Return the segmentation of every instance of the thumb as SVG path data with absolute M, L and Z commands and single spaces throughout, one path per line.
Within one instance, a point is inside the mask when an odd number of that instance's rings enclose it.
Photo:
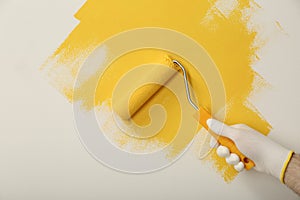
M 219 135 L 227 137 L 231 139 L 235 138 L 234 137 L 234 130 L 235 132 L 234 128 L 231 127 L 217 120 L 213 119 L 208 119 L 207 122 L 206 122 L 210 130 Z

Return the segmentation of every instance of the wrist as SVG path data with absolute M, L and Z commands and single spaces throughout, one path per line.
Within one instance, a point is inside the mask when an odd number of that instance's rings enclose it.
M 293 152 L 292 150 L 287 149 L 282 146 L 277 144 L 272 141 L 268 141 L 270 142 L 268 146 L 269 146 L 265 153 L 266 153 L 263 159 L 263 161 L 265 164 L 265 172 L 277 178 L 283 183 L 284 177 L 285 172 L 288 164 L 292 156 Z
M 280 175 L 280 180 L 283 184 L 285 183 L 284 180 L 286 171 L 289 164 L 292 158 L 294 153 L 293 151 L 289 151 L 288 155 L 287 155 L 286 159 L 283 164 Z
M 284 177 L 284 182 L 285 184 L 299 195 L 300 195 L 300 159 L 300 155 L 294 153 L 287 166 Z

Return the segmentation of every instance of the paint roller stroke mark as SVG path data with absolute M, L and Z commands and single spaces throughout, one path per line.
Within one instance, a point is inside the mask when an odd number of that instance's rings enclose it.
M 90 104 L 89 93 L 93 92 L 91 85 L 96 84 L 97 77 L 100 73 L 97 69 L 89 71 L 83 79 L 80 88 L 73 88 L 79 69 L 93 50 L 108 38 L 118 33 L 132 29 L 144 27 L 160 27 L 177 31 L 190 37 L 205 48 L 217 66 L 225 86 L 227 107 L 225 120 L 228 124 L 239 123 L 246 123 L 266 135 L 270 130 L 271 126 L 254 107 L 250 107 L 246 104 L 248 96 L 260 85 L 253 85 L 257 76 L 256 72 L 251 67 L 257 52 L 262 46 L 256 43 L 257 37 L 257 30 L 247 28 L 251 18 L 251 13 L 245 11 L 254 11 L 261 8 L 253 1 L 249 0 L 232 1 L 232 6 L 222 7 L 225 1 L 208 1 L 198 0 L 191 3 L 185 3 L 180 0 L 148 1 L 133 0 L 130 8 L 125 1 L 98 1 L 88 0 L 76 14 L 76 18 L 80 20 L 80 24 L 75 28 L 64 42 L 41 68 L 47 74 L 52 84 L 72 102 L 82 102 L 86 109 L 91 110 L 102 101 L 95 99 L 96 104 Z M 147 63 L 156 61 L 159 56 L 164 57 L 166 52 L 150 52 L 145 50 L 123 59 L 121 64 L 110 74 L 112 78 L 121 71 L 127 71 L 136 60 Z M 199 99 L 202 105 L 210 108 L 210 98 L 201 76 L 194 75 L 191 79 L 191 84 L 194 88 L 196 94 L 200 94 Z M 228 181 L 232 180 L 236 174 L 233 168 L 220 159 L 214 153 L 207 159 L 213 162 L 218 172 Z M 110 49 L 103 48 L 102 58 L 94 58 L 100 65 L 107 58 L 114 55 Z M 176 97 L 166 93 L 162 95 L 166 99 L 170 108 L 164 107 L 167 111 L 176 105 Z M 180 110 L 168 117 L 168 123 L 177 124 Z M 144 116 L 144 120 L 136 118 L 136 122 L 144 125 L 149 123 L 149 118 Z M 101 91 L 102 97 L 107 95 L 112 91 L 108 88 Z M 74 97 L 72 97 L 75 89 L 85 91 Z M 174 152 L 181 152 L 182 145 L 173 148 Z M 173 11 L 181 8 L 181 15 L 175 15 Z M 175 128 L 171 126 L 165 131 L 170 132 Z M 103 84 L 110 85 L 109 78 Z M 125 144 L 127 140 L 121 140 Z

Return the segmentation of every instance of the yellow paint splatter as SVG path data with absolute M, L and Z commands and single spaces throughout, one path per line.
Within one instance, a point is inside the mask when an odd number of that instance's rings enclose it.
M 103 84 L 107 85 L 105 91 L 98 90 L 94 104 L 89 104 L 87 92 L 92 89 L 91 84 L 97 82 L 98 77 L 96 73 L 83 82 L 80 88 L 82 92 L 75 96 L 73 86 L 80 67 L 93 50 L 108 38 L 121 32 L 133 29 L 147 27 L 159 27 L 177 31 L 188 36 L 204 47 L 217 66 L 223 79 L 226 92 L 226 102 L 228 107 L 225 120 L 227 124 L 245 123 L 266 135 L 271 129 L 270 125 L 253 106 L 249 106 L 247 99 L 253 90 L 253 84 L 258 74 L 250 67 L 257 57 L 256 52 L 262 47 L 256 43 L 257 31 L 247 28 L 252 13 L 244 12 L 261 8 L 254 1 L 248 0 L 231 1 L 233 5 L 222 9 L 225 0 L 195 0 L 187 2 L 180 0 L 131 0 L 129 5 L 128 1 L 116 0 L 104 1 L 88 0 L 75 16 L 80 22 L 63 43 L 41 68 L 50 78 L 51 83 L 71 101 L 82 101 L 86 109 L 92 109 L 111 97 L 110 91 L 112 90 L 116 80 L 129 69 L 145 62 L 151 62 L 159 56 L 163 57 L 167 52 L 144 50 L 131 53 L 120 59 L 112 65 L 110 76 L 104 76 L 98 87 L 103 89 Z M 171 114 L 170 122 L 166 123 L 165 132 L 171 133 L 176 132 L 177 126 L 180 120 L 180 109 L 172 109 L 177 106 L 176 99 L 165 89 L 152 103 L 165 99 L 163 103 L 167 112 Z M 204 82 L 200 76 L 191 74 L 191 82 L 201 104 L 210 109 L 210 95 Z M 227 182 L 231 180 L 236 176 L 236 172 L 213 152 L 209 159 L 213 161 L 217 169 Z M 143 126 L 149 122 L 146 109 L 135 116 L 135 121 Z M 174 135 L 163 134 L 159 137 L 161 142 L 168 143 L 173 139 Z M 176 154 L 180 152 L 188 142 L 184 141 L 175 145 L 173 149 Z M 185 62 L 192 73 L 193 67 Z M 122 144 L 127 143 L 123 139 Z M 179 55 L 171 55 L 177 57 Z
M 285 35 L 289 35 L 288 34 L 284 29 L 279 21 L 275 21 L 275 24 L 277 28 L 278 28 L 280 32 L 284 33 Z

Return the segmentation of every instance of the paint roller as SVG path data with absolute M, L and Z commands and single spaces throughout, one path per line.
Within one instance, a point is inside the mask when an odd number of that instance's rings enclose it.
M 239 150 L 231 139 L 223 136 L 220 136 L 210 130 L 209 129 L 206 123 L 208 119 L 212 118 L 211 114 L 205 109 L 195 104 L 191 98 L 188 79 L 187 76 L 187 72 L 184 66 L 178 61 L 167 57 L 166 60 L 170 69 L 164 67 L 158 66 L 154 66 L 148 74 L 146 75 L 134 80 L 130 83 L 128 91 L 131 91 L 137 87 L 141 83 L 162 83 L 160 84 L 151 84 L 145 85 L 131 95 L 128 101 L 128 95 L 124 95 L 124 97 L 118 100 L 113 107 L 114 110 L 122 119 L 127 120 L 131 118 L 148 101 L 169 81 L 179 72 L 182 71 L 186 92 L 187 98 L 192 107 L 197 111 L 196 117 L 199 122 L 221 145 L 225 146 L 229 149 L 231 153 L 237 154 L 247 170 L 252 168 L 256 165 L 252 160 L 248 158 L 242 153 Z
M 173 64 L 170 58 L 166 56 L 165 60 L 166 64 L 163 68 L 161 65 L 153 65 L 149 71 L 143 76 L 136 78 L 126 85 L 127 89 L 126 91 L 123 91 L 123 95 L 119 97 L 117 101 L 114 102 L 113 107 L 114 111 L 124 120 L 128 120 L 138 112 L 138 110 L 144 106 L 146 102 L 150 100 L 162 87 L 162 86 L 167 84 L 167 82 L 171 80 L 178 72 L 179 68 Z M 134 93 L 130 94 L 131 91 L 134 91 Z M 141 87 L 137 89 L 140 85 Z M 141 85 L 146 84 L 147 85 Z

